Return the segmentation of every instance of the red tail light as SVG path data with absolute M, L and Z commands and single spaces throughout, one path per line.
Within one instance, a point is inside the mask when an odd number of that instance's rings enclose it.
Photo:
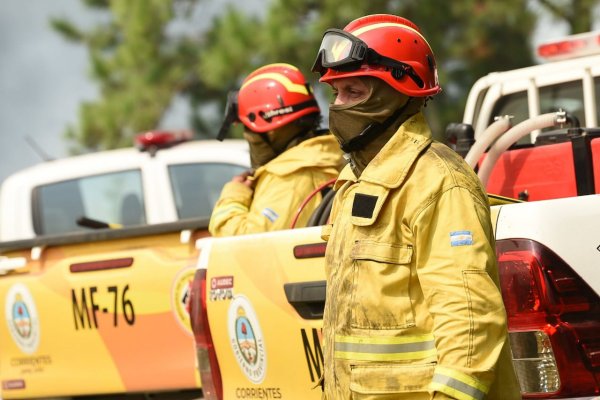
M 524 398 L 562 398 L 572 396 L 590 396 L 600 394 L 600 298 L 566 263 L 550 250 L 541 244 L 531 240 L 519 239 L 509 239 L 497 241 L 497 254 L 501 288 L 508 317 L 508 325 L 514 364 Z
M 209 400 L 223 400 L 223 394 L 222 381 L 216 352 L 213 345 L 208 319 L 206 304 L 207 299 L 206 288 L 206 269 L 198 269 L 192 283 L 192 289 L 190 295 L 190 317 L 195 339 L 197 355 L 204 399 Z

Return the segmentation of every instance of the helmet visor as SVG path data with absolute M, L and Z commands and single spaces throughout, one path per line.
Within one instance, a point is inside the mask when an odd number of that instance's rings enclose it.
M 334 68 L 337 70 L 352 70 L 358 68 L 365 58 L 368 48 L 366 44 L 361 40 L 347 32 L 337 29 L 329 29 L 324 34 L 321 45 L 318 52 L 317 58 L 311 71 L 323 74 L 327 68 Z

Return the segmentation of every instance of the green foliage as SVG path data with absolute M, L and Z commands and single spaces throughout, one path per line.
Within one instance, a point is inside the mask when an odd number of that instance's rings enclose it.
M 205 32 L 174 34 L 169 29 L 175 21 L 191 26 L 191 12 L 205 4 L 200 0 L 81 0 L 89 7 L 109 13 L 111 17 L 106 23 L 84 31 L 65 19 L 52 19 L 51 24 L 65 39 L 85 44 L 89 49 L 92 78 L 99 84 L 101 95 L 98 100 L 83 103 L 79 111 L 79 125 L 67 128 L 67 136 L 74 144 L 74 151 L 97 150 L 131 145 L 133 134 L 158 127 L 174 98 L 184 98 L 192 107 L 190 126 L 201 136 L 216 136 L 228 90 L 236 89 L 249 72 L 266 63 L 285 62 L 298 66 L 319 90 L 329 94 L 327 86 L 317 83 L 318 77 L 310 73 L 323 32 L 330 27 L 342 28 L 351 20 L 367 14 L 388 13 L 405 16 L 419 25 L 435 53 L 440 81 L 444 91 L 429 103 L 426 110 L 436 138 L 442 139 L 446 124 L 461 120 L 468 90 L 477 79 L 490 72 L 527 66 L 533 63 L 530 39 L 537 20 L 530 4 L 569 24 L 573 32 L 589 30 L 600 0 L 473 0 L 449 1 L 427 0 L 263 0 L 264 12 L 257 16 L 244 14 L 231 3 L 210 25 Z
M 168 27 L 175 17 L 175 5 L 183 0 L 130 0 L 126 1 L 93 1 L 93 6 L 108 10 L 112 18 L 108 23 L 94 27 L 88 32 L 83 32 L 68 21 L 54 19 L 51 25 L 67 39 L 80 41 L 88 46 L 92 69 L 92 78 L 99 83 L 101 96 L 98 100 L 83 103 L 79 109 L 79 126 L 67 128 L 67 137 L 74 143 L 73 152 L 131 146 L 133 134 L 156 128 L 177 93 L 183 95 L 197 85 L 198 77 L 191 70 L 198 63 L 199 53 L 190 38 L 177 37 L 168 34 Z
M 537 0 L 542 7 L 552 15 L 557 20 L 562 20 L 568 24 L 571 33 L 581 33 L 589 31 L 593 28 L 594 15 L 600 5 L 600 1 L 596 0 Z

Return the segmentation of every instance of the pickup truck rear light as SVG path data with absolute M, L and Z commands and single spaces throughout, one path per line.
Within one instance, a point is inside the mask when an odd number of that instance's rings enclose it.
M 600 394 L 600 300 L 597 294 L 556 254 L 540 243 L 525 239 L 498 240 L 496 245 L 501 288 L 508 318 L 508 324 L 514 367 L 520 382 L 523 398 L 562 398 L 576 396 L 591 396 Z
M 212 340 L 208 318 L 206 303 L 207 299 L 206 286 L 206 269 L 198 269 L 195 274 L 190 294 L 190 317 L 196 345 L 197 357 L 202 386 L 204 400 L 223 400 L 223 395 L 222 380 L 218 361 Z

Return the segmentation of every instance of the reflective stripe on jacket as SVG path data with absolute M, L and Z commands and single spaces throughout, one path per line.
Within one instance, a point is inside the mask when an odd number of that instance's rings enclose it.
M 255 183 L 254 190 L 239 182 L 230 182 L 225 185 L 212 213 L 208 229 L 212 236 L 228 236 L 277 230 L 289 228 L 292 220 L 302 201 L 318 186 L 338 176 L 340 170 L 344 163 L 339 145 L 333 135 L 327 134 L 306 140 L 286 151 L 257 170 L 254 175 Z M 306 206 L 299 217 L 296 226 L 304 226 L 321 199 L 321 195 L 317 194 Z
M 498 283 L 494 241 L 486 194 L 472 169 L 451 149 L 430 139 L 431 134 L 423 115 L 419 113 L 406 121 L 357 179 L 347 166 L 339 176 L 332 216 L 333 225 L 323 227 L 323 238 L 329 240 L 326 253 L 327 299 L 324 318 L 325 398 L 332 400 L 357 399 L 409 399 L 452 398 L 464 400 L 495 399 L 520 399 L 520 391 L 513 368 L 507 336 L 506 315 Z

